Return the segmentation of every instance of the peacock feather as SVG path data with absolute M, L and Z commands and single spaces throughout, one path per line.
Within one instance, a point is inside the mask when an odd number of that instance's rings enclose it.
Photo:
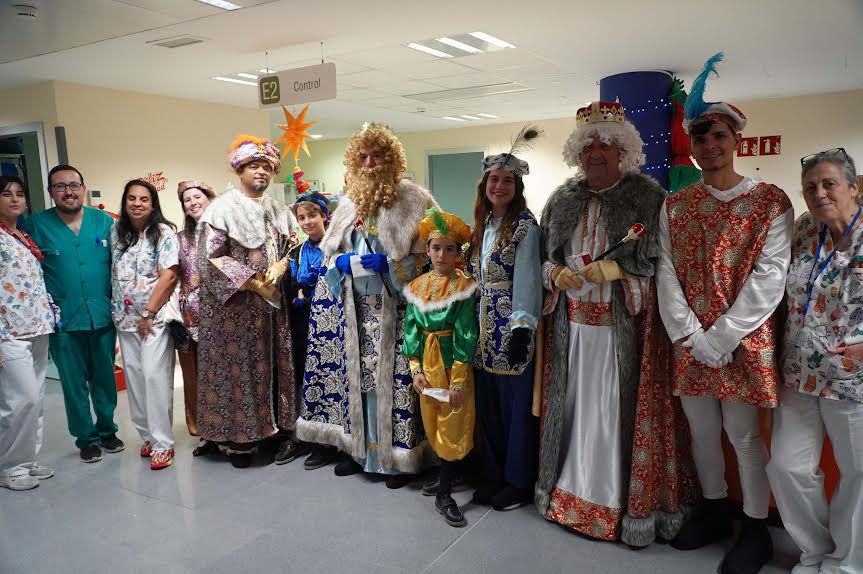
M 724 57 L 724 52 L 719 52 L 708 59 L 700 73 L 693 82 L 684 106 L 685 118 L 690 121 L 694 120 L 702 115 L 709 108 L 710 104 L 704 101 L 704 96 L 707 80 L 711 73 L 719 77 L 715 67 Z

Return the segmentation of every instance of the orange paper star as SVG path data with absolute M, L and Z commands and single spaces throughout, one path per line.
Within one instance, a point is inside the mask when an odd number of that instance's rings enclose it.
M 284 142 L 284 148 L 282 152 L 282 160 L 286 157 L 289 151 L 293 151 L 295 164 L 298 160 L 301 148 L 310 158 L 310 153 L 306 144 L 306 139 L 311 136 L 305 130 L 316 123 L 317 121 L 305 122 L 305 118 L 308 111 L 308 105 L 306 105 L 302 111 L 295 117 L 282 105 L 287 124 L 278 124 L 278 127 L 285 132 L 274 143 Z

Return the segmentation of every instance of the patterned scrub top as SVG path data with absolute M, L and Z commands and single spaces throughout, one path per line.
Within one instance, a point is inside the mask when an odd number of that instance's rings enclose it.
M 149 300 L 158 281 L 159 271 L 178 265 L 178 241 L 174 230 L 164 224 L 159 224 L 161 236 L 157 246 L 153 246 L 145 233 L 141 233 L 136 243 L 123 252 L 119 250 L 116 224 L 111 231 L 112 283 L 112 317 L 117 329 L 126 332 L 134 332 L 143 310 Z M 165 311 L 164 306 L 153 319 L 156 324 L 163 322 Z
M 786 287 L 788 311 L 785 333 L 785 346 L 782 364 L 784 385 L 802 393 L 832 399 L 846 399 L 863 403 L 863 362 L 828 352 L 826 348 L 863 343 L 863 224 L 852 231 L 849 247 L 836 253 L 828 265 L 816 278 L 815 273 L 833 250 L 832 236 L 828 232 L 816 264 L 814 260 L 819 240 L 819 225 L 809 213 L 805 213 L 796 221 L 792 249 L 792 257 Z M 804 317 L 803 308 L 806 303 L 807 282 L 814 263 L 816 267 L 812 273 L 814 284 L 808 313 Z
M 47 292 L 40 263 L 27 247 L 12 235 L 0 229 L 0 283 L 3 287 L 0 291 L 0 342 L 54 333 L 54 315 L 50 297 Z

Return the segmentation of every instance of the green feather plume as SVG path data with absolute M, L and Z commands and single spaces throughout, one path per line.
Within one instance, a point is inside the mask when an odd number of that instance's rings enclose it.
M 430 217 L 434 225 L 440 234 L 444 237 L 448 236 L 449 228 L 442 211 L 437 208 L 431 208 L 426 211 L 426 216 Z

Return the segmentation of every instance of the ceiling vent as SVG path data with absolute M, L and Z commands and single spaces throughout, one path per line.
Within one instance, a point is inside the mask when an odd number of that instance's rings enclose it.
M 445 90 L 406 95 L 404 97 L 427 102 L 438 102 L 462 99 L 475 98 L 487 96 L 533 90 L 522 84 L 511 82 L 503 83 Z
M 34 6 L 23 4 L 14 4 L 12 7 L 18 20 L 30 22 L 36 22 L 38 19 L 38 8 Z
M 146 42 L 149 44 L 166 48 L 177 48 L 191 45 L 204 42 L 203 38 L 186 35 L 182 36 L 168 38 Z

